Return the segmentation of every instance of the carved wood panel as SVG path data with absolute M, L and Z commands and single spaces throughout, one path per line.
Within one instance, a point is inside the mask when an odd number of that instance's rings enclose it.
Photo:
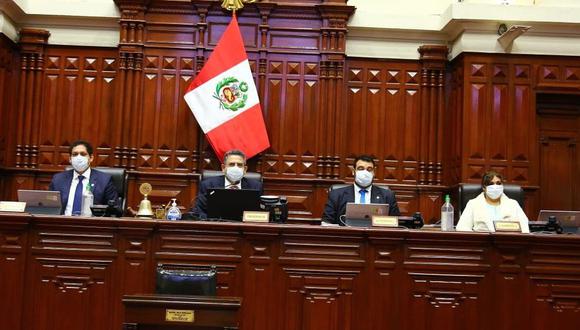
M 218 270 L 218 295 L 243 297 L 242 327 L 259 330 L 280 329 L 419 329 L 444 328 L 479 329 L 548 328 L 555 324 L 562 329 L 577 329 L 580 293 L 578 237 L 571 235 L 545 235 L 464 233 L 382 229 L 363 229 L 233 223 L 187 222 L 79 218 L 73 223 L 67 218 L 0 215 L 0 257 L 26 255 L 15 264 L 0 261 L 0 285 L 16 297 L 10 300 L 0 298 L 0 307 L 9 315 L 33 315 L 27 318 L 3 318 L 14 329 L 60 329 L 64 328 L 111 329 L 120 326 L 123 316 L 121 295 L 137 290 L 145 294 L 154 292 L 155 267 L 161 263 L 177 267 L 184 265 L 216 266 Z M 18 288 L 25 288 L 25 294 L 18 299 Z
M 92 142 L 95 151 L 95 166 L 114 166 L 113 141 L 114 132 L 112 128 L 115 121 L 114 100 L 116 85 L 117 57 L 114 49 L 90 49 L 59 47 L 49 47 L 46 52 L 46 56 L 43 81 L 42 104 L 39 115 L 40 123 L 38 146 L 38 168 L 55 168 L 69 165 L 69 144 L 75 140 L 82 139 Z
M 7 306 L 16 305 L 21 306 L 24 301 L 24 297 L 25 283 L 22 279 L 26 269 L 27 256 L 28 235 L 25 223 L 10 224 L 8 220 L 0 230 L 0 292 L 3 292 L 0 296 L 0 307 L 7 308 Z M 0 318 L 0 328 L 11 329 L 20 329 L 22 325 L 22 310 L 16 310 L 12 313 L 3 313 L 4 317 Z
M 394 183 L 419 184 L 419 172 L 418 165 L 419 155 L 420 115 L 419 68 L 418 63 L 390 62 L 383 61 L 372 62 L 360 60 L 348 61 L 346 86 L 347 90 L 346 99 L 345 137 L 343 150 L 344 158 L 341 169 L 342 176 L 352 178 L 351 168 L 354 157 L 361 154 L 371 154 L 378 159 L 376 178 L 379 182 Z

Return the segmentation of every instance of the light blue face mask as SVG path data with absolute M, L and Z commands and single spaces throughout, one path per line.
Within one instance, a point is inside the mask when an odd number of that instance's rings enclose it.
M 84 172 L 89 166 L 89 158 L 85 156 L 79 155 L 78 155 L 71 158 L 71 164 L 75 171 L 79 172 L 80 173 Z
M 244 174 L 244 169 L 236 166 L 232 166 L 234 167 L 228 167 L 226 168 L 226 172 L 225 174 L 228 180 L 233 183 L 237 182 L 241 180 Z
M 490 199 L 495 200 L 499 198 L 500 198 L 503 193 L 503 185 L 499 185 L 493 184 L 486 187 L 486 194 Z
M 357 170 L 355 173 L 355 180 L 356 184 L 360 187 L 365 188 L 371 185 L 373 180 L 373 173 L 366 170 Z

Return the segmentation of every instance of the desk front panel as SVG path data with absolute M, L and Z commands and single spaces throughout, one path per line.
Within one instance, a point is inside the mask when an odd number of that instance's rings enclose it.
M 4 315 L 0 320 L 0 329 L 120 329 L 123 317 L 122 296 L 126 294 L 154 293 L 155 265 L 216 265 L 218 270 L 218 296 L 242 296 L 242 329 L 506 329 L 580 329 L 580 237 L 419 231 L 287 225 L 260 225 L 237 223 L 181 222 L 53 217 L 0 214 L 0 308 Z

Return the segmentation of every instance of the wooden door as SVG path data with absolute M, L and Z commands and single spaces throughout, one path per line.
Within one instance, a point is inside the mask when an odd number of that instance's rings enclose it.
M 573 102 L 579 97 L 575 96 L 568 98 L 569 102 L 563 102 L 567 97 L 560 98 L 558 104 L 553 104 L 538 108 L 540 172 L 540 209 L 567 210 L 580 210 L 580 152 L 578 144 L 580 137 L 580 103 Z

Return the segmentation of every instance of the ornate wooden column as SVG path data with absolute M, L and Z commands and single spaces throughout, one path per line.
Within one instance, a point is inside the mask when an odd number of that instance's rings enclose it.
M 322 142 L 317 161 L 317 176 L 321 178 L 340 178 L 340 151 L 344 138 L 341 133 L 340 125 L 344 124 L 343 116 L 344 98 L 345 52 L 347 28 L 347 21 L 354 11 L 354 6 L 347 6 L 343 4 L 334 4 L 326 3 L 318 6 L 323 22 L 321 30 L 321 45 L 320 50 L 321 54 L 320 69 L 320 100 L 318 116 L 324 117 L 319 119 L 320 126 L 318 130 L 319 138 Z
M 120 166 L 132 169 L 136 168 L 136 161 L 138 154 L 137 144 L 139 131 L 143 86 L 142 81 L 142 76 L 145 16 L 145 11 L 150 0 L 114 0 L 121 12 L 120 27 L 119 58 L 118 83 L 116 109 L 117 117 L 115 118 L 114 141 L 115 166 Z
M 420 129 L 421 135 L 419 166 L 419 185 L 441 185 L 443 180 L 442 167 L 443 150 L 445 141 L 443 141 L 443 111 L 445 103 L 445 65 L 447 61 L 448 47 L 439 45 L 427 45 L 419 48 L 421 67 L 421 116 Z
M 47 30 L 31 29 L 24 29 L 20 30 L 21 66 L 20 81 L 18 93 L 19 97 L 17 110 L 18 109 L 16 160 L 16 167 L 29 168 L 36 168 L 38 155 L 38 135 L 40 124 L 40 112 L 42 87 L 43 83 L 44 61 L 44 53 L 50 34 Z

